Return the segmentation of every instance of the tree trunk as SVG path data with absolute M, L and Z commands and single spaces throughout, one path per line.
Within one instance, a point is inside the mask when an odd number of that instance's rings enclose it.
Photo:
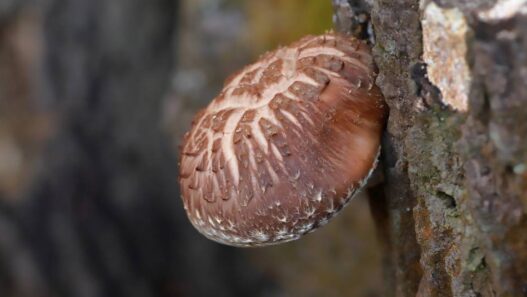
M 176 149 L 162 129 L 162 101 L 170 89 L 177 40 L 178 0 L 77 0 L 11 1 L 1 0 L 0 5 L 0 110 L 2 123 L 0 139 L 0 156 L 12 163 L 19 154 L 14 148 L 42 144 L 34 157 L 39 167 L 30 173 L 16 175 L 18 183 L 0 177 L 0 208 L 0 296 L 139 296 L 259 296 L 273 287 L 258 272 L 246 273 L 248 265 L 243 254 L 205 240 L 194 231 L 186 219 L 178 194 Z M 23 168 L 25 158 L 9 167 L 1 161 L 0 172 Z M 43 117 L 47 127 L 41 130 L 42 122 L 35 122 L 37 113 Z
M 385 248 L 387 285 L 384 296 L 527 296 L 527 137 L 527 10 L 527 3 L 523 1 L 430 1 L 396 0 L 350 1 L 350 7 L 346 2 L 336 0 L 337 16 L 347 15 L 348 23 L 337 17 L 340 31 L 353 29 L 357 15 L 363 12 L 370 13 L 375 35 L 374 55 L 379 68 L 378 83 L 391 110 L 383 143 L 383 161 L 385 176 L 385 203 L 371 203 L 383 217 L 378 217 L 378 230 Z
M 372 42 L 379 71 L 378 82 L 391 109 L 383 144 L 384 183 L 371 191 L 370 205 L 381 242 L 384 270 L 384 293 L 378 293 L 377 256 L 366 210 L 359 197 L 330 225 L 297 242 L 273 248 L 247 251 L 220 246 L 203 239 L 188 223 L 178 197 L 176 152 L 168 134 L 161 129 L 165 96 L 170 93 L 178 40 L 179 0 L 0 0 L 0 296 L 32 297 L 41 296 L 281 296 L 282 289 L 294 296 L 527 296 L 527 136 L 527 5 L 525 0 L 411 0 L 334 0 L 337 28 Z M 189 114 L 181 101 L 174 115 L 188 120 Z M 211 89 L 198 84 L 199 97 L 211 97 Z M 218 31 L 202 37 L 204 46 Z M 208 24 L 209 29 L 219 24 L 216 19 Z M 217 62 L 207 60 L 203 63 L 219 67 Z M 262 270 L 275 277 L 272 283 Z M 248 255 L 263 267 L 254 266 Z

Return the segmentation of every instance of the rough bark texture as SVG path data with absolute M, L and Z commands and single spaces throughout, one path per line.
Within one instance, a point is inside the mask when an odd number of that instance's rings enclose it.
M 391 110 L 383 145 L 384 185 L 373 189 L 370 204 L 382 249 L 377 248 L 367 202 L 359 197 L 331 224 L 299 241 L 283 246 L 248 251 L 223 247 L 204 240 L 188 223 L 180 203 L 176 179 L 177 170 L 171 137 L 163 132 L 161 117 L 171 112 L 175 131 L 182 132 L 193 111 L 215 92 L 196 71 L 184 71 L 173 80 L 180 93 L 198 94 L 202 101 L 178 99 L 173 106 L 165 102 L 174 71 L 175 49 L 187 46 L 187 60 L 196 60 L 195 65 L 222 68 L 221 78 L 242 62 L 242 55 L 227 46 L 234 33 L 220 28 L 223 22 L 239 29 L 243 23 L 236 12 L 215 19 L 208 10 L 198 17 L 207 21 L 199 45 L 190 44 L 193 38 L 177 36 L 180 2 L 171 0 L 0 0 L 0 296 L 315 296 L 527 296 L 527 41 L 527 8 L 524 0 L 434 0 L 334 0 L 338 29 L 372 41 L 379 71 L 378 82 Z M 201 59 L 218 48 L 229 48 L 230 55 Z M 377 270 L 383 254 L 384 278 Z
M 427 1 L 403 0 L 378 0 L 374 1 L 352 1 L 352 7 L 361 7 L 360 3 L 372 4 L 370 12 L 376 39 L 374 50 L 379 72 L 378 82 L 390 107 L 390 116 L 383 151 L 386 203 L 375 203 L 375 207 L 383 207 L 387 222 L 378 225 L 387 251 L 386 272 L 388 279 L 385 296 L 527 296 L 527 169 L 527 108 L 527 54 L 527 18 L 523 1 L 499 1 L 516 7 L 507 15 L 507 7 L 497 9 L 495 1 Z M 449 53 L 446 58 L 425 60 L 427 48 Z M 431 82 L 433 76 L 431 71 L 439 71 L 441 78 L 449 82 L 447 90 Z M 468 76 L 458 81 L 451 65 L 461 69 L 464 64 L 468 65 Z M 466 46 L 467 51 L 456 57 L 448 52 L 460 42 Z M 466 109 L 456 108 L 455 101 L 467 104 Z M 460 88 L 468 80 L 468 89 Z

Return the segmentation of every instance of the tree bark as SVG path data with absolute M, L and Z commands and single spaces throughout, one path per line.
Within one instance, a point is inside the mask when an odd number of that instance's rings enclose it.
M 377 250 L 370 248 L 370 229 L 360 199 L 326 228 L 298 242 L 275 248 L 247 252 L 216 245 L 202 238 L 188 223 L 178 197 L 176 152 L 161 124 L 163 101 L 169 92 L 178 40 L 179 1 L 168 0 L 64 0 L 24 1 L 0 0 L 0 296 L 275 296 L 279 290 L 246 256 L 258 258 L 268 270 L 299 296 L 341 296 L 345 293 L 366 296 L 527 296 L 527 101 L 527 4 L 522 0 L 335 0 L 337 29 L 370 41 L 379 70 L 378 82 L 390 108 L 382 155 L 385 183 L 372 191 L 371 204 L 384 258 L 384 292 L 378 295 L 376 281 Z M 28 163 L 37 164 L 31 171 L 25 167 Z
M 378 225 L 386 251 L 387 288 L 384 296 L 527 296 L 527 138 L 527 55 L 527 18 L 525 1 L 455 1 L 374 0 L 370 1 L 348 1 L 355 15 L 365 11 L 371 16 L 375 37 L 374 54 L 379 70 L 378 83 L 391 110 L 383 143 L 386 204 L 374 203 L 375 207 L 383 208 L 387 223 Z

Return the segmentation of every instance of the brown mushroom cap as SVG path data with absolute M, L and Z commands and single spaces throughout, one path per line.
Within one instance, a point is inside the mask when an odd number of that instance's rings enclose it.
M 183 202 L 189 218 L 198 231 L 214 241 L 235 246 L 260 246 L 293 240 L 323 225 L 339 211 L 362 185 L 375 167 L 387 109 L 379 89 L 374 85 L 375 69 L 369 47 L 359 40 L 333 33 L 329 33 L 319 36 L 308 36 L 289 46 L 264 55 L 255 63 L 246 67 L 227 80 L 221 93 L 203 110 L 196 115 L 190 131 L 185 135 L 180 158 L 180 183 Z

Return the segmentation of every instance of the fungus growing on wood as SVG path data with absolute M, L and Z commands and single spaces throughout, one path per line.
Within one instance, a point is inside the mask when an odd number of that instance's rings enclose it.
M 209 105 L 195 116 L 191 130 L 185 135 L 180 155 L 180 183 L 183 203 L 191 223 L 205 236 L 220 243 L 236 246 L 261 246 L 294 240 L 325 224 L 341 210 L 364 183 L 376 166 L 387 109 L 379 89 L 375 85 L 375 68 L 368 45 L 361 41 L 333 33 L 317 36 L 308 36 L 291 45 L 263 55 L 257 62 L 244 68 L 226 80 L 223 90 Z

